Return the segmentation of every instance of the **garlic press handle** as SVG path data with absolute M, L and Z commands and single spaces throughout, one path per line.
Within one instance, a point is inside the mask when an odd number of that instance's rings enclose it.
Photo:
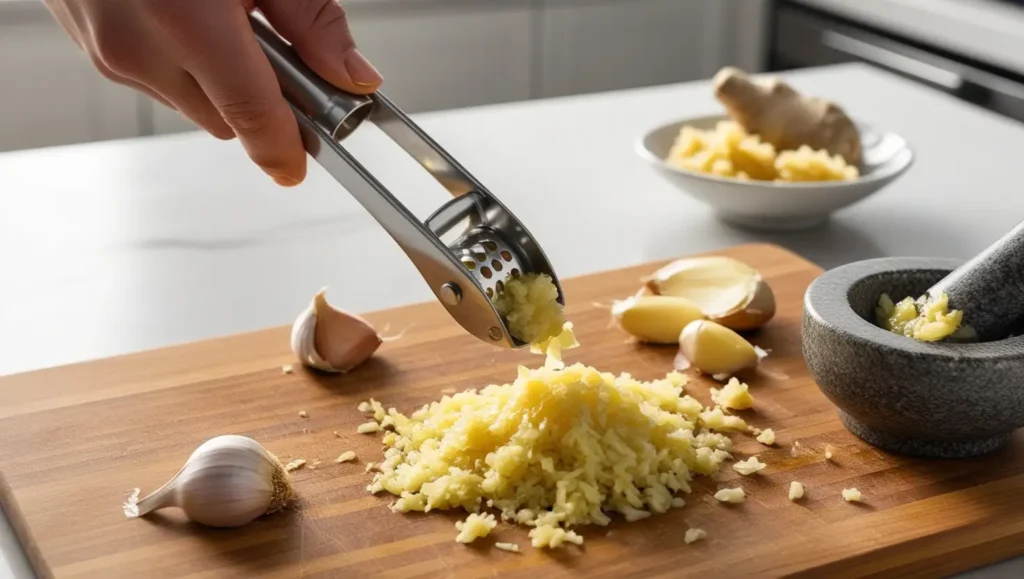
M 418 126 L 401 110 L 379 91 L 372 97 L 376 102 L 371 117 L 374 124 L 416 161 L 455 198 L 474 191 L 490 195 L 484 186 L 478 181 L 434 140 Z
M 325 82 L 303 63 L 291 47 L 258 16 L 250 13 L 250 21 L 260 46 L 267 55 L 281 84 L 282 91 L 296 118 L 306 151 L 369 212 L 406 253 L 436 296 L 456 321 L 471 334 L 492 345 L 513 348 L 521 346 L 509 333 L 501 317 L 479 283 L 434 232 L 427 227 L 355 158 L 339 143 L 365 120 L 390 124 L 389 138 L 401 132 L 397 124 L 408 123 L 412 136 L 399 145 L 411 154 L 410 148 L 424 151 L 424 156 L 415 158 L 433 175 L 438 176 L 425 163 L 436 161 L 440 171 L 454 171 L 452 179 L 461 184 L 454 189 L 460 190 L 473 183 L 446 153 L 416 127 L 404 114 L 379 92 L 369 97 L 350 95 Z M 436 156 L 426 155 L 426 149 L 435 149 Z M 384 111 L 379 122 L 375 115 L 376 111 Z
M 332 138 L 341 142 L 368 118 L 413 158 L 451 194 L 457 197 L 475 190 L 486 191 L 464 168 L 435 141 L 418 127 L 405 113 L 380 92 L 370 96 L 355 95 L 339 90 L 311 71 L 288 44 L 272 29 L 258 13 L 251 13 L 250 20 L 259 44 L 267 56 L 279 80 L 283 94 L 292 105 L 328 130 Z
M 354 131 L 370 115 L 375 105 L 369 96 L 351 94 L 337 89 L 312 72 L 296 53 L 265 21 L 260 13 L 250 13 L 249 18 L 257 40 L 267 57 L 279 81 L 283 95 L 293 106 L 328 130 L 333 139 L 341 141 Z

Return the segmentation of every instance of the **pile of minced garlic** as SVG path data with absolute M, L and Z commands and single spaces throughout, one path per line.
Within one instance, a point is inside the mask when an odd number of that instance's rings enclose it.
M 504 520 L 532 527 L 529 535 L 533 546 L 552 548 L 584 540 L 570 528 L 588 524 L 607 525 L 613 512 L 633 522 L 684 504 L 680 494 L 690 492 L 689 483 L 695 474 L 715 474 L 733 446 L 729 437 L 704 428 L 701 402 L 683 393 L 686 376 L 673 371 L 663 379 L 643 383 L 626 374 L 616 376 L 581 364 L 563 365 L 557 353 L 562 345 L 575 344 L 569 323 L 561 336 L 551 342 L 546 365 L 537 369 L 519 368 L 516 381 L 443 397 L 406 416 L 375 401 L 359 405 L 387 430 L 382 439 L 387 449 L 368 490 L 373 493 L 388 492 L 398 497 L 391 509 L 400 512 L 461 508 L 474 514 L 458 526 L 461 543 L 486 535 L 496 523 L 480 515 L 486 508 L 495 508 Z

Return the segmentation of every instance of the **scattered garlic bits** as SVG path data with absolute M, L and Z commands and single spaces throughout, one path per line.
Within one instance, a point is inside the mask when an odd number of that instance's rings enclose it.
M 765 429 L 756 435 L 756 441 L 769 446 L 773 445 L 775 442 L 775 432 L 771 429 Z
M 691 544 L 698 541 L 706 539 L 707 535 L 706 531 L 702 529 L 698 528 L 691 528 L 686 531 L 684 537 L 684 542 L 687 544 Z
M 754 400 L 749 391 L 749 386 L 735 378 L 731 378 L 728 382 L 721 390 L 713 388 L 710 391 L 712 401 L 719 406 L 726 409 L 740 410 L 753 408 Z
M 561 305 L 558 301 L 559 292 L 551 277 L 545 274 L 526 274 L 518 276 L 509 276 L 504 282 L 504 290 L 494 297 L 493 302 L 499 314 L 505 319 L 509 332 L 512 336 L 529 344 L 539 343 L 559 335 L 566 321 Z
M 399 496 L 392 509 L 399 512 L 462 508 L 477 513 L 485 506 L 496 507 L 503 519 L 534 528 L 529 533 L 533 547 L 555 547 L 584 540 L 569 528 L 587 524 L 608 525 L 611 513 L 618 513 L 628 520 L 637 520 L 672 508 L 676 493 L 688 493 L 694 473 L 711 475 L 728 456 L 726 437 L 708 432 L 694 433 L 703 406 L 682 391 L 686 376 L 674 372 L 659 381 L 639 382 L 627 374 L 616 376 L 578 363 L 564 368 L 520 369 L 515 382 L 447 395 L 407 416 L 389 409 L 396 430 L 384 436 L 385 457 L 368 490 L 374 493 L 385 491 Z
M 733 469 L 741 475 L 746 476 L 757 472 L 765 468 L 766 464 L 759 461 L 759 459 L 755 456 L 753 456 L 744 461 L 738 461 L 733 464 Z
M 356 453 L 353 451 L 345 451 L 335 459 L 335 463 L 339 464 L 352 461 L 356 459 Z
M 715 499 L 721 502 L 726 503 L 737 504 L 744 503 L 746 495 L 744 490 L 739 487 L 735 488 L 730 488 L 720 489 L 714 496 Z
M 942 292 L 938 297 L 924 295 L 915 300 L 909 296 L 898 303 L 894 303 L 887 293 L 880 296 L 876 310 L 876 320 L 879 326 L 891 332 L 922 341 L 935 342 L 957 334 L 962 322 L 963 311 L 948 309 L 948 296 Z M 974 334 L 972 329 L 965 327 L 956 337 L 969 338 Z
M 825 447 L 824 452 L 824 456 L 826 460 L 831 460 L 833 456 L 833 448 L 832 446 L 827 444 Z
M 357 432 L 361 434 L 366 434 L 378 432 L 380 429 L 380 423 L 372 421 L 366 423 L 360 424 L 357 428 Z
M 565 543 L 569 543 L 582 546 L 584 539 L 574 531 L 547 524 L 541 524 L 530 530 L 531 545 L 535 548 L 549 548 L 553 549 L 562 547 Z
M 478 538 L 487 536 L 497 525 L 497 521 L 493 515 L 489 514 L 480 514 L 474 513 L 469 515 L 465 521 L 459 521 L 454 525 L 459 532 L 455 540 L 460 543 L 467 544 L 472 542 Z
M 303 467 L 307 464 L 306 460 L 299 458 L 291 461 L 284 466 L 285 472 L 291 472 L 299 469 Z
M 285 374 L 291 374 L 293 371 L 293 367 L 291 364 L 287 364 L 282 366 L 282 373 Z
M 749 427 L 745 420 L 737 416 L 728 415 L 723 412 L 722 408 L 717 406 L 713 409 L 704 411 L 699 414 L 700 421 L 707 427 L 714 430 L 727 431 L 746 431 Z
M 804 487 L 802 483 L 796 481 L 792 481 L 790 485 L 788 493 L 788 497 L 790 501 L 795 501 L 803 498 L 805 491 Z
M 854 488 L 847 489 L 842 489 L 842 498 L 848 502 L 860 502 L 862 499 L 862 494 L 858 489 Z
M 494 547 L 500 550 L 515 553 L 519 553 L 520 551 L 518 544 L 506 542 L 495 542 Z
M 300 410 L 297 415 L 301 418 L 309 418 L 309 417 L 308 413 L 304 410 Z

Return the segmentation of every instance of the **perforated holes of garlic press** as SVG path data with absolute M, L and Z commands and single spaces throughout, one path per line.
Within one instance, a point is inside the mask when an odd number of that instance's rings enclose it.
M 522 269 L 514 253 L 502 244 L 492 239 L 484 238 L 477 238 L 461 249 L 460 260 L 481 285 L 489 298 L 493 298 L 504 289 L 504 280 L 510 275 L 514 277 L 521 275 Z

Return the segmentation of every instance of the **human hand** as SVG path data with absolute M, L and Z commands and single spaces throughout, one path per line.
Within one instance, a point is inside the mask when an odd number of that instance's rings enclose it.
M 343 9 L 333 0 L 43 0 L 51 12 L 106 78 L 141 91 L 184 115 L 216 137 L 227 140 L 237 136 L 253 161 L 283 186 L 296 185 L 306 177 L 306 155 L 294 117 L 284 98 L 270 63 L 258 45 L 248 19 L 248 13 L 257 7 L 281 35 L 290 41 L 306 64 L 331 84 L 354 94 L 372 94 L 382 82 L 381 76 L 356 48 Z

